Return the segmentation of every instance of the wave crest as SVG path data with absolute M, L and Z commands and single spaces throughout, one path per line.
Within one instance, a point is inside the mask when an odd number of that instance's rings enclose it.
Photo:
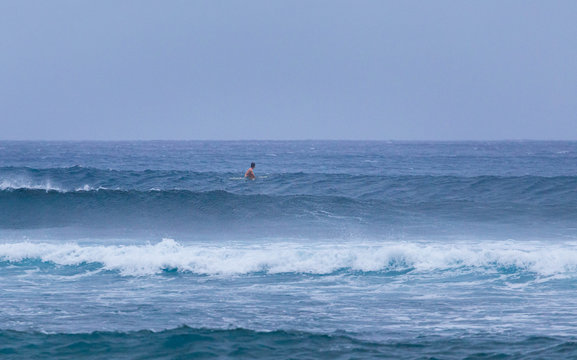
M 201 275 L 241 275 L 255 273 L 277 274 L 281 273 L 328 274 L 344 271 L 349 273 L 396 272 L 420 274 L 441 271 L 478 271 L 486 273 L 507 272 L 530 272 L 541 276 L 564 275 L 573 276 L 577 271 L 577 245 L 566 244 L 520 243 L 513 244 L 490 242 L 471 244 L 386 243 L 342 244 L 318 243 L 312 244 L 277 242 L 241 246 L 237 245 L 213 245 L 205 244 L 183 245 L 171 239 L 163 239 L 160 243 L 140 245 L 104 245 L 82 246 L 75 243 L 59 244 L 25 242 L 0 244 L 0 261 L 16 264 L 29 260 L 36 260 L 58 265 L 75 266 L 97 263 L 105 270 L 116 271 L 125 276 L 141 276 L 161 273 L 167 270 L 174 270 Z

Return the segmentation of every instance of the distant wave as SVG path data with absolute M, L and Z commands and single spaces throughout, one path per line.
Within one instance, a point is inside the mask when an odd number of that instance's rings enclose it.
M 284 273 L 312 274 L 359 273 L 421 274 L 434 272 L 462 271 L 518 273 L 527 272 L 542 276 L 561 275 L 577 277 L 577 245 L 551 244 L 487 242 L 473 244 L 427 243 L 344 243 L 336 244 L 268 243 L 251 246 L 217 245 L 183 245 L 171 239 L 165 239 L 159 243 L 142 245 L 105 245 L 83 246 L 74 243 L 60 244 L 21 242 L 0 244 L 0 260 L 5 264 L 29 266 L 39 262 L 63 266 L 83 266 L 87 264 L 98 264 L 102 270 L 116 271 L 123 275 L 140 276 L 172 271 L 202 275 L 239 275 L 255 273 L 277 274 Z
M 540 230 L 558 228 L 568 233 L 577 226 L 577 176 L 540 177 L 536 176 L 507 177 L 487 176 L 468 177 L 446 176 L 403 176 L 295 173 L 283 174 L 268 174 L 266 178 L 249 181 L 234 173 L 222 173 L 148 170 L 142 171 L 122 171 L 75 167 L 51 169 L 0 168 L 0 212 L 7 215 L 0 217 L 0 229 L 26 229 L 70 227 L 100 229 L 181 230 L 186 232 L 225 229 L 240 231 L 248 227 L 281 234 L 294 234 L 300 229 L 326 231 L 357 231 L 386 232 L 390 225 L 399 228 L 420 227 L 429 232 L 436 226 L 443 231 L 450 231 L 449 223 L 485 224 L 502 226 L 512 225 L 529 230 L 535 224 L 541 224 Z
M 183 190 L 194 192 L 206 192 L 220 190 L 236 194 L 334 196 L 365 200 L 390 200 L 414 203 L 442 200 L 489 202 L 545 204 L 573 203 L 577 202 L 577 176 L 557 176 L 553 177 L 527 176 L 502 177 L 498 176 L 477 176 L 473 177 L 417 175 L 409 176 L 332 174 L 310 173 L 291 173 L 269 174 L 254 182 L 248 182 L 242 178 L 242 174 L 167 170 L 123 171 L 76 167 L 40 169 L 13 167 L 0 168 L 0 191 L 25 189 L 64 192 L 88 191 L 102 189 L 133 191 L 158 190 L 162 191 Z
M 376 200 L 324 195 L 284 195 L 238 194 L 220 190 L 201 192 L 182 190 L 153 190 L 147 191 L 98 189 L 67 192 L 26 189 L 0 190 L 0 213 L 7 215 L 0 217 L 0 229 L 13 229 L 74 227 L 106 229 L 181 229 L 186 232 L 210 228 L 215 229 L 252 228 L 280 231 L 283 226 L 293 231 L 308 228 L 338 229 L 351 226 L 378 229 L 391 225 L 402 226 L 423 226 L 430 227 L 440 223 L 461 222 L 530 226 L 536 223 L 569 227 L 576 223 L 577 203 L 566 197 L 555 197 L 548 202 L 531 202 L 467 200 L 440 197 L 431 199 L 412 199 L 408 201 L 397 199 Z

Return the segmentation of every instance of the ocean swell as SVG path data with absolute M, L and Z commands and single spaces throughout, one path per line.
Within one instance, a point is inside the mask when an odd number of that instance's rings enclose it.
M 282 173 L 258 174 L 257 181 L 246 181 L 240 173 L 226 172 L 207 172 L 168 170 L 121 171 L 79 167 L 38 169 L 14 167 L 0 168 L 0 191 L 19 190 L 41 190 L 63 192 L 73 192 L 105 189 L 127 191 L 188 191 L 197 193 L 201 192 L 222 191 L 240 195 L 253 195 L 290 196 L 294 195 L 346 197 L 361 200 L 386 200 L 407 203 L 431 202 L 441 199 L 455 201 L 468 201 L 484 203 L 508 203 L 548 205 L 567 205 L 577 201 L 577 176 L 454 176 L 366 174 L 328 173 Z
M 156 236 L 175 236 L 185 234 L 221 234 L 225 232 L 249 236 L 262 235 L 299 236 L 353 234 L 367 235 L 457 235 L 470 231 L 474 234 L 489 234 L 493 236 L 556 237 L 572 234 L 577 226 L 577 176 L 544 177 L 540 176 L 407 176 L 300 173 L 268 174 L 250 182 L 233 173 L 197 172 L 174 170 L 107 170 L 81 167 L 40 169 L 7 167 L 0 169 L 0 222 L 0 230 L 55 229 L 65 228 L 92 233 L 128 234 L 154 231 Z
M 437 336 L 400 337 L 394 336 L 385 341 L 363 340 L 345 333 L 323 334 L 295 331 L 255 331 L 247 329 L 207 329 L 184 327 L 156 332 L 147 330 L 128 332 L 59 333 L 49 334 L 38 332 L 0 331 L 0 356 L 15 360 L 36 358 L 81 359 L 121 358 L 142 359 L 209 358 L 272 359 L 348 359 L 352 358 L 365 359 L 382 358 L 386 359 L 459 358 L 480 358 L 567 359 L 577 356 L 577 345 L 574 339 L 569 337 L 519 336 L 503 336 L 488 334 L 466 334 L 455 339 Z

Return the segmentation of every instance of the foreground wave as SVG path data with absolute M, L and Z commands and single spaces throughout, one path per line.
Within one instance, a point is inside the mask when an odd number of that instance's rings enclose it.
M 82 272 L 87 265 L 96 264 L 98 268 L 88 267 L 92 272 L 97 269 L 114 271 L 126 276 L 141 276 L 173 271 L 203 275 L 239 275 L 255 273 L 277 274 L 286 273 L 306 274 L 363 273 L 408 274 L 428 274 L 436 272 L 461 272 L 474 271 L 480 274 L 510 273 L 530 273 L 540 276 L 577 276 L 577 244 L 518 243 L 514 242 L 444 243 L 316 243 L 310 244 L 281 242 L 263 243 L 242 246 L 231 244 L 212 245 L 208 244 L 192 245 L 182 245 L 171 239 L 165 239 L 157 244 L 137 245 L 104 245 L 82 246 L 74 243 L 60 244 L 22 242 L 0 244 L 0 266 L 19 266 L 25 268 L 43 263 L 58 266 L 76 266 Z
M 394 359 L 413 359 L 432 358 L 455 359 L 566 359 L 577 357 L 577 343 L 575 339 L 566 337 L 544 337 L 480 335 L 470 335 L 454 338 L 445 338 L 438 336 L 421 336 L 405 339 L 394 338 L 384 341 L 372 341 L 362 340 L 343 334 L 321 334 L 285 331 L 259 332 L 245 329 L 217 330 L 182 327 L 158 332 L 147 331 L 127 332 L 97 332 L 82 334 L 23 332 L 6 330 L 0 331 L 0 355 L 5 359 L 24 359 L 41 358 L 64 359 L 100 359 L 104 358 L 125 359 L 235 358 L 244 359 L 365 359 L 379 358 Z

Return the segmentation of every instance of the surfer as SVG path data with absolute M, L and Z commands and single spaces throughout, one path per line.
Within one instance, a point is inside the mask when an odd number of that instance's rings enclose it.
M 255 164 L 256 163 L 252 162 L 250 167 L 246 172 L 244 176 L 246 178 L 253 180 L 255 179 L 255 175 L 253 169 L 255 168 Z

